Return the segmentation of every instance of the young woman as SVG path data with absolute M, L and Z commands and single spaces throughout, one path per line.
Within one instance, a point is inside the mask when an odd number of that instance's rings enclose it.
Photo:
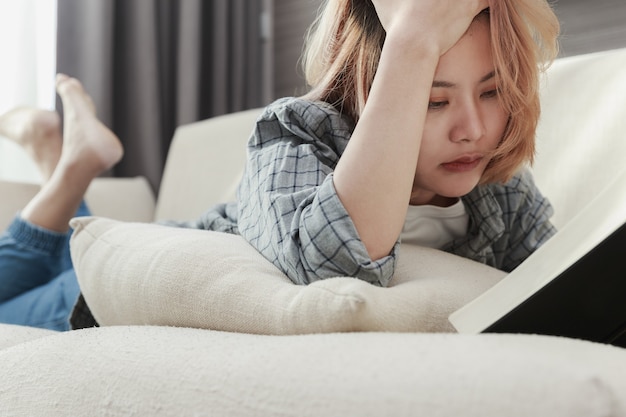
M 306 74 L 312 90 L 303 98 L 281 100 L 269 107 L 258 122 L 256 133 L 250 142 L 247 172 L 240 189 L 238 227 L 241 234 L 297 284 L 334 276 L 354 276 L 384 287 L 394 272 L 399 241 L 440 248 L 506 270 L 512 270 L 555 232 L 549 221 L 552 209 L 535 187 L 529 174 L 519 170 L 533 158 L 535 129 L 539 115 L 538 69 L 555 56 L 558 21 L 545 0 L 497 0 L 490 3 L 478 1 L 406 1 L 328 0 L 311 35 L 305 57 Z
M 538 77 L 540 66 L 555 57 L 558 22 L 545 0 L 466 0 L 450 2 L 438 0 L 327 0 L 309 38 L 305 59 L 306 74 L 312 90 L 303 97 L 280 99 L 265 109 L 249 142 L 249 157 L 237 202 L 210 209 L 201 219 L 186 226 L 239 233 L 297 284 L 335 276 L 352 276 L 379 285 L 387 285 L 394 271 L 399 243 L 419 244 L 443 249 L 505 270 L 512 270 L 555 232 L 549 221 L 552 209 L 534 185 L 524 165 L 533 160 L 535 127 L 539 116 Z M 50 309 L 65 324 L 79 291 L 72 269 L 58 260 L 67 254 L 67 222 L 81 206 L 82 197 L 90 180 L 119 160 L 122 151 L 116 137 L 97 121 L 88 98 L 77 81 L 61 76 L 57 85 L 66 110 L 65 139 L 49 179 L 0 240 L 0 320 L 7 321 L 7 304 L 19 317 L 19 323 L 50 327 Z M 13 129 L 13 138 L 28 145 L 45 142 L 23 134 L 25 129 Z M 21 264 L 44 265 L 26 280 Z

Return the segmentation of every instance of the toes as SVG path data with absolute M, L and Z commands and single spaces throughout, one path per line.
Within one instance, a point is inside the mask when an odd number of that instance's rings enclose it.
M 56 78 L 56 88 L 57 92 L 63 101 L 64 105 L 72 108 L 77 111 L 81 111 L 85 110 L 95 116 L 96 110 L 93 100 L 85 90 L 82 84 L 78 79 L 62 74 L 58 74 Z
M 64 74 L 57 74 L 56 79 L 56 87 L 57 91 L 60 95 L 72 93 L 77 93 L 84 94 L 84 90 L 82 84 L 78 79 L 70 77 Z
M 60 73 L 59 72 L 56 76 L 55 82 L 57 89 L 66 81 L 70 78 L 68 75 Z

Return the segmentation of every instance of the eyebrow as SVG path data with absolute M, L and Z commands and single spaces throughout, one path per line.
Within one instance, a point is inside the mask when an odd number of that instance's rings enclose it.
M 446 81 L 434 80 L 432 86 L 434 88 L 453 88 L 457 86 L 455 83 L 450 82 Z M 484 76 L 479 80 L 479 83 L 483 83 L 490 80 L 495 77 L 496 73 L 495 70 L 490 72 Z

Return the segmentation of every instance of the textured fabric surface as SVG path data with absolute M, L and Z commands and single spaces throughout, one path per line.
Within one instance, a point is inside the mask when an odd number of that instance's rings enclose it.
M 569 417 L 624 416 L 626 393 L 623 376 L 626 372 L 626 350 L 569 339 L 533 336 L 368 333 L 291 336 L 261 336 L 191 329 L 136 327 L 112 327 L 75 331 L 41 339 L 0 351 L 3 375 L 0 381 L 1 412 L 13 416 L 64 416 L 95 415 L 118 416 L 360 416 L 502 417 L 531 416 Z
M 57 332 L 50 330 L 31 327 L 5 324 L 0 324 L 0 351 L 7 348 L 40 338 L 57 334 Z M 0 416 L 2 411 L 0 406 Z
M 71 220 L 74 231 L 71 243 L 72 259 L 83 294 L 96 320 L 102 325 L 148 324 L 192 327 L 265 334 L 290 334 L 347 331 L 453 331 L 447 319 L 449 314 L 486 290 L 504 276 L 503 272 L 460 257 L 432 249 L 406 246 L 402 248 L 396 274 L 390 288 L 381 288 L 353 278 L 339 277 L 316 282 L 307 286 L 297 286 L 239 236 L 216 232 L 174 228 L 151 224 L 129 223 L 91 217 Z

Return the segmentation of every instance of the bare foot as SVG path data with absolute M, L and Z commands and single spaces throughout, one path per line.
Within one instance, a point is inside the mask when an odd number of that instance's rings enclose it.
M 123 148 L 118 138 L 101 122 L 97 119 L 93 102 L 78 80 L 59 73 L 56 80 L 56 89 L 62 100 L 64 109 L 64 133 L 62 153 L 59 164 L 73 168 L 74 173 L 92 178 L 114 166 L 123 157 Z
M 19 107 L 0 116 L 0 134 L 22 146 L 35 163 L 46 181 L 51 176 L 60 158 L 62 147 L 62 136 L 60 128 L 60 116 L 54 111 L 25 107 Z
M 123 155 L 123 148 L 117 137 L 97 119 L 92 101 L 78 80 L 60 74 L 57 78 L 56 87 L 64 105 L 64 129 L 61 156 L 53 174 L 21 212 L 22 218 L 34 224 L 49 230 L 64 232 L 69 228 L 68 222 L 75 214 L 91 182 L 97 175 L 110 168 L 120 160 Z

